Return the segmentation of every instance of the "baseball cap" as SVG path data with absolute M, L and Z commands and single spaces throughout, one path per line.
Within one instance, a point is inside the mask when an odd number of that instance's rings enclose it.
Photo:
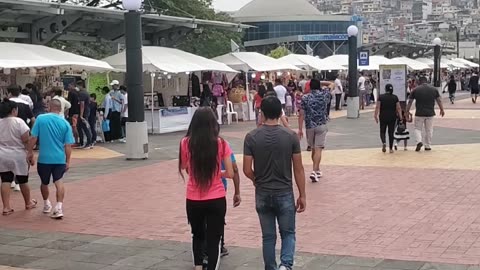
M 393 90 L 393 85 L 391 84 L 387 84 L 385 87 L 386 92 L 393 92 L 394 88 Z
M 118 80 L 113 80 L 110 84 L 111 86 L 115 85 L 119 85 L 120 84 Z

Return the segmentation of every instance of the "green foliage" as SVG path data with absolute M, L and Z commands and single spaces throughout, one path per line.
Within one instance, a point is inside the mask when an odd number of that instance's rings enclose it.
M 269 56 L 273 58 L 278 59 L 285 56 L 289 55 L 290 53 L 288 49 L 286 47 L 280 46 L 270 52 L 268 55 Z
M 62 50 L 87 57 L 95 59 L 101 59 L 116 53 L 115 47 L 113 43 L 105 42 L 89 42 L 67 41 L 63 41 L 55 40 L 48 46 L 58 49 Z
M 230 44 L 230 40 L 233 40 L 237 43 L 241 43 L 242 33 L 219 29 L 206 26 L 202 28 L 202 33 L 197 33 L 193 32 L 189 34 L 177 44 L 177 48 L 194 54 L 209 58 L 224 54 L 229 53 L 231 49 Z M 154 7 L 162 13 L 162 14 L 174 16 L 193 17 L 201 19 L 233 22 L 232 18 L 227 13 L 216 13 L 211 7 L 211 0 L 151 0 Z

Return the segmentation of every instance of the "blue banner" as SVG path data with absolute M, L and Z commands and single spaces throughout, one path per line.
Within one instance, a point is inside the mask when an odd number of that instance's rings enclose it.
M 358 60 L 359 66 L 369 66 L 369 51 L 360 51 L 358 56 L 359 62 Z
M 168 107 L 170 108 L 165 108 L 161 109 L 161 113 L 162 117 L 164 117 L 180 115 L 188 114 L 188 107 Z
M 300 35 L 299 37 L 299 41 L 341 41 L 348 40 L 348 34 L 318 34 L 316 35 Z

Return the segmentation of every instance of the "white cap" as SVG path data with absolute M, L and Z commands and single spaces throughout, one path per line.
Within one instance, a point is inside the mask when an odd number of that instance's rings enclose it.
M 119 81 L 117 80 L 113 80 L 110 84 L 111 86 L 116 85 L 120 85 Z

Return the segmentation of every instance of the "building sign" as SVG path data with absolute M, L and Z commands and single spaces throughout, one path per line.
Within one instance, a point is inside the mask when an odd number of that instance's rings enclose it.
M 310 42 L 319 41 L 344 41 L 348 40 L 348 35 L 346 34 L 319 34 L 315 35 L 299 35 L 299 41 L 312 41 Z
M 359 54 L 359 66 L 369 66 L 369 51 L 360 51 Z

